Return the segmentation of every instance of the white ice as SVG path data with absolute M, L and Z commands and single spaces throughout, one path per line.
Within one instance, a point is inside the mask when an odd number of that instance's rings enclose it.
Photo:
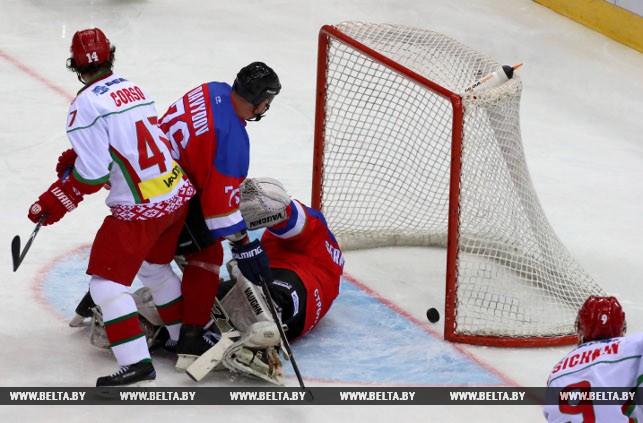
M 643 59 L 640 53 L 528 0 L 413 0 L 187 1 L 68 0 L 63 2 L 0 0 L 0 86 L 3 135 L 0 150 L 3 223 L 0 233 L 7 253 L 0 255 L 0 266 L 4 287 L 0 302 L 0 386 L 90 386 L 97 376 L 113 372 L 115 364 L 107 354 L 89 345 L 83 334 L 70 329 L 36 293 L 33 285 L 56 257 L 90 243 L 107 210 L 101 193 L 87 199 L 74 213 L 52 227 L 43 228 L 21 268 L 13 274 L 8 246 L 16 233 L 25 239 L 34 227 L 26 217 L 28 206 L 53 181 L 56 156 L 69 146 L 63 130 L 68 104 L 81 85 L 64 66 L 73 32 L 96 25 L 104 30 L 117 47 L 116 71 L 146 88 L 156 99 L 160 114 L 189 88 L 210 80 L 231 81 L 239 68 L 254 60 L 266 61 L 278 72 L 284 87 L 265 121 L 250 127 L 252 143 L 251 175 L 270 175 L 283 181 L 293 196 L 309 202 L 311 189 L 317 35 L 320 26 L 348 20 L 404 24 L 442 32 L 506 64 L 526 63 L 519 71 L 524 85 L 521 109 L 521 129 L 529 168 L 543 208 L 561 239 L 581 264 L 610 293 L 618 296 L 627 313 L 629 332 L 643 331 L 643 307 L 641 303 L 643 187 Z M 542 409 L 535 406 L 262 406 L 209 406 L 1 406 L 0 421 L 201 421 L 386 422 L 395 421 L 542 421 Z M 425 309 L 433 304 L 443 313 L 443 262 L 439 253 L 421 249 L 384 249 L 347 253 L 345 271 L 417 319 L 424 320 Z M 570 348 L 504 349 L 463 346 L 459 347 L 519 386 L 542 386 L 552 365 Z M 191 386 L 191 380 L 172 372 L 170 359 L 160 360 L 158 386 Z M 354 345 L 354 354 L 368 352 L 368 345 Z M 431 363 L 417 371 L 432 372 Z M 210 383 L 224 385 L 225 379 Z

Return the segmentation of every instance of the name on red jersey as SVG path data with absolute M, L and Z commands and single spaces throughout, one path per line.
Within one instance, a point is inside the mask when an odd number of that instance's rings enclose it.
M 190 113 L 190 118 L 195 134 L 200 135 L 209 132 L 209 128 L 207 116 L 205 99 L 204 95 L 203 86 L 199 86 L 188 94 L 188 105 Z
M 334 263 L 338 265 L 343 268 L 344 264 L 344 259 L 342 254 L 341 251 L 326 240 L 325 242 L 326 246 L 326 248 L 332 259 Z

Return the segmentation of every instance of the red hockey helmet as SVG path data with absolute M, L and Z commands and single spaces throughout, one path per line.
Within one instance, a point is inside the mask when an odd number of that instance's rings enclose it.
M 589 341 L 623 336 L 626 330 L 625 314 L 620 304 L 616 298 L 612 296 L 607 297 L 595 296 L 590 296 L 584 303 L 580 309 L 576 321 L 576 329 L 577 333 L 583 342 Z
M 102 31 L 96 27 L 92 29 L 86 29 L 75 33 L 72 39 L 72 43 L 70 49 L 71 54 L 76 67 L 98 64 L 102 63 L 110 59 L 110 42 Z

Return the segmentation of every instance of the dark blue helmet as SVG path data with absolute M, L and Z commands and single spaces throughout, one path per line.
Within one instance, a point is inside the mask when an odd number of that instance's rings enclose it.
M 272 69 L 262 62 L 254 62 L 239 71 L 233 85 L 233 90 L 245 100 L 255 106 L 259 105 L 264 100 L 271 100 L 280 92 L 281 86 L 278 76 Z

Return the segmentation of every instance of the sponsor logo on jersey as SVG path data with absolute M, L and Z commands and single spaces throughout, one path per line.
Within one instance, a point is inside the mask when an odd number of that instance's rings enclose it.
M 148 199 L 154 197 L 170 193 L 177 185 L 183 176 L 183 172 L 180 166 L 174 161 L 172 165 L 172 170 L 155 178 L 140 182 L 138 185 L 141 193 L 144 199 Z
M 165 179 L 163 179 L 163 181 L 166 187 L 170 188 L 174 186 L 176 182 L 182 175 L 182 171 L 178 164 L 175 164 L 172 169 L 171 175 L 169 176 Z
M 98 96 L 103 94 L 109 90 L 107 87 L 100 85 L 95 87 L 92 90 L 93 93 Z
M 105 84 L 108 86 L 109 86 L 121 83 L 122 82 L 126 82 L 127 80 L 123 78 L 118 78 L 111 81 L 107 81 Z

